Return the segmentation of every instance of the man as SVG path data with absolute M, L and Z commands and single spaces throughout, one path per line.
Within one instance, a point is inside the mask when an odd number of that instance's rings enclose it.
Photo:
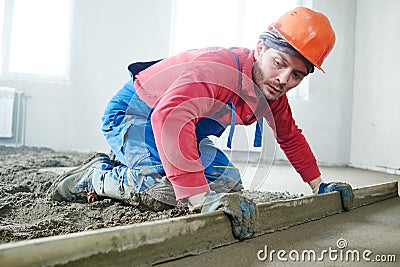
M 264 118 L 273 129 L 277 140 L 290 162 L 315 193 L 340 191 L 344 209 L 350 209 L 353 196 L 351 187 L 344 183 L 323 183 L 315 158 L 306 140 L 295 123 L 285 94 L 300 83 L 304 77 L 313 72 L 315 67 L 322 70 L 321 65 L 335 44 L 335 35 L 327 18 L 322 14 L 306 8 L 300 7 L 285 14 L 262 34 L 254 51 L 242 48 L 225 49 L 216 47 L 188 51 L 160 61 L 131 64 L 129 68 L 132 78 L 110 101 L 103 116 L 103 132 L 119 162 L 115 165 L 107 155 L 100 154 L 89 160 L 80 167 L 59 177 L 50 189 L 52 198 L 56 200 L 76 200 L 87 197 L 89 203 L 101 197 L 111 197 L 142 207 L 158 210 L 175 205 L 177 200 L 187 200 L 190 207 L 204 212 L 222 209 L 232 222 L 233 235 L 241 239 L 254 235 L 258 209 L 254 203 L 240 194 L 242 189 L 240 173 L 223 151 L 215 146 L 208 135 L 220 136 L 227 126 L 231 126 L 228 141 L 229 147 L 235 124 L 249 125 Z M 258 124 L 255 142 L 260 144 L 261 128 Z

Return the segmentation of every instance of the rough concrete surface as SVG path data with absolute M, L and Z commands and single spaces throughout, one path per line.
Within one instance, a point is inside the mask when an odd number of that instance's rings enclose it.
M 25 147 L 10 147 L 0 146 L 0 243 L 5 243 L 17 241 L 84 231 L 138 223 L 182 216 L 190 214 L 189 210 L 182 206 L 160 212 L 146 211 L 141 211 L 131 206 L 109 199 L 105 199 L 91 204 L 81 203 L 56 202 L 47 198 L 46 193 L 52 182 L 59 175 L 51 168 L 68 167 L 73 167 L 78 165 L 91 154 L 72 152 L 58 152 L 47 148 Z M 286 192 L 244 192 L 257 203 L 263 203 L 278 200 L 297 198 L 299 196 Z

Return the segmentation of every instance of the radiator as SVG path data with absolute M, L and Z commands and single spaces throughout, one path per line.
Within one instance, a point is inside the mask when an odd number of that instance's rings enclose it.
M 0 87 L 0 137 L 3 138 L 12 138 L 13 136 L 13 132 L 14 104 L 16 97 L 16 90 L 15 88 L 5 87 Z
M 26 112 L 26 106 L 27 96 L 24 91 L 19 91 L 14 88 L 6 87 L 0 87 L 0 145 L 15 144 L 16 146 L 21 145 L 25 145 L 25 134 Z

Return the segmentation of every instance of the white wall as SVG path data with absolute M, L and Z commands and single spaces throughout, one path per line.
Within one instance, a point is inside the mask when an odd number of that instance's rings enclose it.
M 107 103 L 111 96 L 130 78 L 126 68 L 132 61 L 158 58 L 168 56 L 171 12 L 172 1 L 144 0 L 85 0 L 75 1 L 74 14 L 74 23 L 72 31 L 71 64 L 70 80 L 67 84 L 22 80 L 1 80 L 0 85 L 15 87 L 20 90 L 24 90 L 32 97 L 28 100 L 27 111 L 27 121 L 26 144 L 30 146 L 45 146 L 60 150 L 78 150 L 82 151 L 95 150 L 107 151 L 108 147 L 100 131 L 100 119 Z
M 316 69 L 309 77 L 309 93 L 308 100 L 290 100 L 294 118 L 306 137 L 320 165 L 348 165 L 350 157 L 350 144 L 352 115 L 353 83 L 354 45 L 355 39 L 354 34 L 356 7 L 356 1 L 341 0 L 332 2 L 331 0 L 314 0 L 312 4 L 313 9 L 323 13 L 329 18 L 336 33 L 336 43 L 334 48 L 323 65 L 325 74 Z M 265 125 L 264 130 L 264 139 L 262 155 L 255 153 L 258 149 L 244 149 L 245 139 L 252 146 L 254 131 L 248 131 L 247 135 L 236 130 L 233 141 L 233 148 L 239 150 L 233 152 L 234 160 L 249 160 L 256 161 L 260 157 L 265 160 L 280 160 L 287 161 L 286 157 L 277 144 L 269 127 Z M 223 147 L 226 143 L 227 133 L 222 143 Z M 243 145 L 239 145 L 240 140 Z
M 400 55 L 399 50 L 400 36 L 399 32 L 400 18 L 398 12 L 400 8 L 400 0 L 363 0 L 357 2 L 356 39 L 355 60 L 352 135 L 351 140 L 351 153 L 350 162 L 356 166 L 370 168 L 386 168 L 399 171 L 400 165 L 399 157 L 400 145 L 400 106 L 399 102 L 400 96 L 399 86 L 400 82 L 399 69 Z

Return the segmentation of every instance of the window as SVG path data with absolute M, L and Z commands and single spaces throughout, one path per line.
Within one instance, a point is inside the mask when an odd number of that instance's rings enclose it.
M 8 78 L 20 78 L 28 76 L 32 78 L 39 77 L 45 77 L 53 80 L 66 79 L 68 72 L 70 35 L 72 0 L 6 0 L 2 0 L 0 6 L 2 6 L 0 18 L 4 25 L 0 25 L 3 33 L 1 69 L 1 76 Z
M 289 0 L 282 1 L 270 0 L 201 0 L 174 0 L 170 53 L 173 54 L 190 49 L 212 46 L 222 46 L 227 47 L 240 46 L 254 49 L 260 33 L 266 29 L 269 24 L 277 19 L 285 12 L 297 6 L 311 6 L 311 1 Z M 308 78 L 306 77 L 297 89 L 291 90 L 288 94 L 289 98 L 300 100 L 307 100 L 308 96 Z
M 4 49 L 2 49 L 2 45 L 4 48 L 3 41 L 4 32 L 5 26 L 4 28 L 5 14 L 5 0 L 0 0 L 0 50 L 1 48 L 0 53 L 0 75 L 2 72 L 2 64 L 4 56 L 3 57 L 4 51 Z

